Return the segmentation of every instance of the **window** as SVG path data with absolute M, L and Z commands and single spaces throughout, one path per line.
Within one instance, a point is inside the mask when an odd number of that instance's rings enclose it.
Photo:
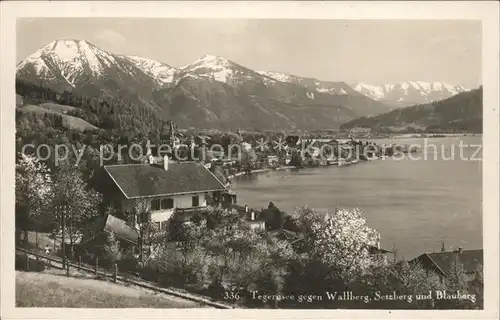
M 151 209 L 152 211 L 156 211 L 170 209 L 174 208 L 174 202 L 172 198 L 168 198 L 164 199 L 155 199 L 151 201 Z
M 193 196 L 192 199 L 192 207 L 198 207 L 199 205 L 199 196 Z
M 172 209 L 174 206 L 174 202 L 172 198 L 167 198 L 169 199 L 162 199 L 161 202 L 161 209 Z
M 151 210 L 154 211 L 160 210 L 160 201 L 159 199 L 155 199 L 151 201 Z

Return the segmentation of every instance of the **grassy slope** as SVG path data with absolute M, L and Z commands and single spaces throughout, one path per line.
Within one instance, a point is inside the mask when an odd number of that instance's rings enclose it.
M 76 108 L 71 106 L 58 104 L 57 103 L 48 102 L 40 104 L 40 106 L 43 108 L 54 111 L 58 113 L 62 113 L 64 114 L 70 111 L 73 111 L 78 108 Z
M 90 130 L 94 130 L 98 129 L 98 128 L 84 120 L 77 117 L 71 116 L 64 113 L 70 111 L 73 107 L 55 104 L 53 103 L 45 103 L 40 106 L 36 105 L 25 105 L 17 109 L 23 112 L 32 112 L 38 114 L 51 113 L 61 115 L 63 120 L 63 126 L 68 129 L 79 130 L 79 131 Z
M 195 308 L 200 307 L 197 303 L 175 297 L 151 293 L 143 289 L 127 287 L 122 285 L 99 280 L 76 278 L 44 273 L 28 272 L 16 271 L 16 303 L 17 307 L 44 307 L 97 308 Z

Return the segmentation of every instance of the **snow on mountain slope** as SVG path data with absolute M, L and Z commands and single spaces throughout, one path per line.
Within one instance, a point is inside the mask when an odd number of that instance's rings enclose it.
M 224 58 L 206 54 L 202 57 L 191 64 L 182 68 L 181 71 L 182 74 L 195 74 L 199 76 L 205 76 L 213 79 L 220 82 L 227 83 L 232 76 L 233 75 L 233 71 L 231 67 L 231 62 Z
M 208 54 L 203 56 L 194 62 L 180 69 L 176 81 L 178 81 L 186 77 L 195 77 L 206 78 L 233 86 L 239 85 L 247 81 L 261 81 L 261 76 L 254 71 L 238 64 L 223 57 Z
M 334 127 L 355 117 L 372 115 L 386 111 L 387 106 L 357 92 L 343 82 L 331 82 L 279 73 L 262 74 L 222 57 L 211 55 L 205 55 L 187 66 L 177 69 L 162 62 L 136 56 L 118 55 L 107 52 L 83 40 L 56 40 L 41 48 L 17 65 L 16 79 L 45 87 L 58 92 L 68 90 L 87 97 L 98 96 L 119 100 L 132 108 L 169 116 L 185 126 L 205 127 L 230 126 L 236 125 L 243 128 L 310 128 Z
M 355 90 L 376 100 L 388 102 L 400 105 L 407 105 L 423 103 L 445 99 L 459 93 L 471 90 L 460 85 L 455 85 L 439 82 L 411 81 L 406 81 L 400 83 L 392 84 L 376 85 L 359 82 L 351 85 Z
M 177 69 L 167 64 L 158 61 L 136 56 L 121 56 L 121 57 L 130 61 L 136 66 L 144 72 L 152 77 L 157 81 L 159 85 L 163 85 L 172 83 L 176 74 L 178 71 Z
M 269 71 L 257 71 L 257 73 L 281 82 L 293 83 L 293 76 L 285 73 Z M 271 79 L 267 79 L 267 82 L 272 81 Z
M 324 81 L 313 78 L 300 77 L 295 75 L 278 72 L 270 71 L 258 71 L 256 72 L 266 77 L 266 84 L 273 83 L 276 81 L 304 86 L 310 90 L 322 93 L 326 93 L 334 95 L 338 95 L 359 94 L 355 91 L 344 82 Z
M 102 75 L 104 69 L 116 64 L 116 58 L 112 55 L 83 40 L 56 40 L 41 48 L 21 62 L 17 67 L 18 71 L 30 65 L 34 67 L 38 76 L 51 79 L 59 75 L 63 78 L 74 88 L 75 82 L 81 75 L 90 76 L 98 76 Z

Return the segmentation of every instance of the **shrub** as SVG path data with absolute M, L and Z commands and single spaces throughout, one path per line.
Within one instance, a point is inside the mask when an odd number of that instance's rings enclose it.
M 16 254 L 15 259 L 15 268 L 16 270 L 27 271 L 31 271 L 40 272 L 45 270 L 45 264 L 42 262 L 35 259 L 29 258 L 29 266 L 27 266 L 27 260 L 26 255 L 20 254 Z

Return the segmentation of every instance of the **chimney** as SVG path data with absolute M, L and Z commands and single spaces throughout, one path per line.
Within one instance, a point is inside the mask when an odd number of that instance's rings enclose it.
M 245 213 L 248 213 L 248 209 L 249 209 L 247 204 L 246 206 L 245 204 Z
M 460 247 L 458 247 L 458 253 L 461 254 L 463 253 L 463 249 L 460 245 Z
M 252 209 L 251 214 L 251 221 L 254 221 L 255 219 L 255 213 Z
M 165 171 L 168 171 L 169 161 L 169 159 L 167 155 L 166 154 L 163 158 L 163 166 Z
M 441 252 L 445 252 L 446 251 L 444 243 L 444 240 L 442 243 Z

